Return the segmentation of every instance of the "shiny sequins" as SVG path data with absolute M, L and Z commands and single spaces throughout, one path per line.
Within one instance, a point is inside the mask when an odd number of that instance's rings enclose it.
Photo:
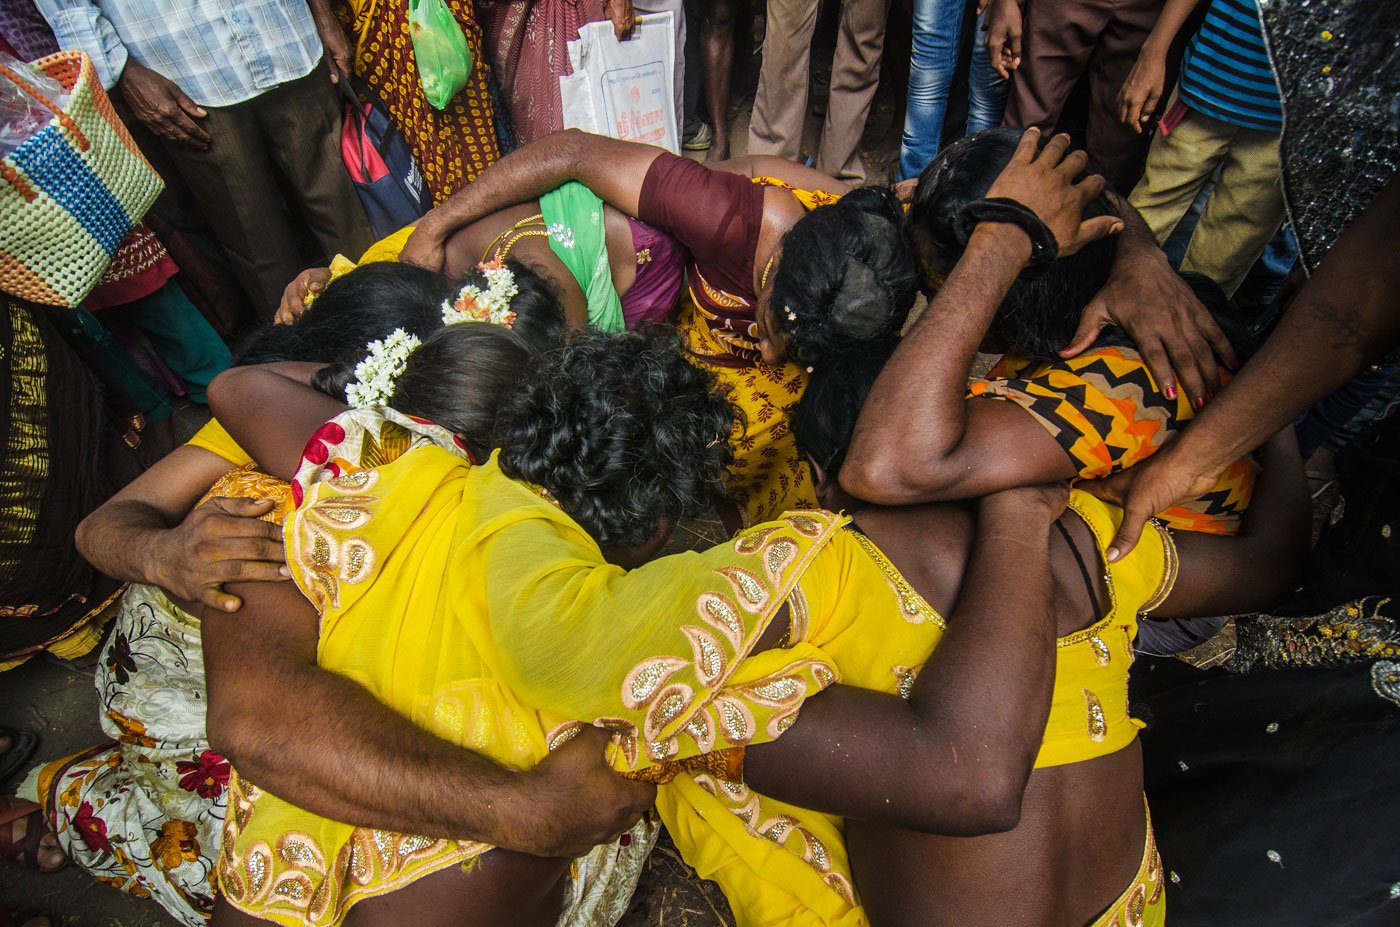
M 1146 905 L 1146 887 L 1139 883 L 1133 890 L 1126 904 L 1124 916 L 1127 927 L 1142 927 Z
M 792 677 L 784 677 L 756 686 L 751 687 L 749 691 L 763 699 L 775 702 L 783 702 L 799 696 L 804 692 L 804 688 L 798 680 Z
M 277 884 L 274 889 L 274 894 L 284 897 L 292 901 L 302 901 L 307 895 L 307 886 L 298 879 L 285 879 Z
M 1087 724 L 1088 733 L 1091 740 L 1095 742 L 1101 742 L 1105 739 L 1107 731 L 1106 717 L 1100 701 L 1096 695 L 1087 689 L 1082 690 L 1086 702 Z
M 1371 666 L 1371 679 L 1373 690 L 1381 697 L 1400 706 L 1400 663 L 1386 660 L 1378 660 Z
M 1266 857 L 1269 861 L 1282 867 L 1282 857 L 1280 853 L 1273 849 L 1266 851 Z
M 796 553 L 798 548 L 793 542 L 786 540 L 777 540 L 768 549 L 765 556 L 766 568 L 773 577 L 778 577 Z
M 414 835 L 402 838 L 399 844 L 397 852 L 400 857 L 407 857 L 415 853 L 420 852 L 431 847 L 436 842 L 430 838 Z
M 249 853 L 246 864 L 246 868 L 250 881 L 250 888 L 254 894 L 260 893 L 267 880 L 268 861 L 261 852 L 256 851 Z
M 701 615 L 714 625 L 724 631 L 734 646 L 738 647 L 744 636 L 745 628 L 734 605 L 724 597 L 717 594 L 708 593 L 701 596 L 699 604 Z
M 738 707 L 728 700 L 720 700 L 718 706 L 722 725 L 727 739 L 732 743 L 739 743 L 746 742 L 751 737 L 748 722 L 743 713 Z
M 1278 732 L 1280 728 L 1279 724 L 1276 722 L 1272 722 L 1267 724 L 1265 729 L 1266 733 L 1273 734 Z
M 1109 647 L 1099 636 L 1093 635 L 1088 638 L 1088 643 L 1096 662 L 1100 666 L 1108 666 L 1111 658 Z

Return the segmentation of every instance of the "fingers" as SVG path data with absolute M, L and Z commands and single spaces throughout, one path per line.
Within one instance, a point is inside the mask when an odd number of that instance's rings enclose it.
M 217 541 L 205 541 L 198 544 L 199 552 L 210 564 L 220 564 L 220 572 L 233 571 L 235 567 L 223 567 L 222 564 L 249 561 L 271 562 L 275 566 L 284 564 L 285 556 L 281 540 L 275 540 L 264 537 L 230 537 Z M 221 581 L 233 580 L 233 575 L 219 575 Z
M 1019 28 L 1009 30 L 1008 38 L 1009 42 L 1009 53 L 1012 59 L 1008 67 L 1013 70 L 1020 66 L 1022 54 L 1022 36 Z
M 217 572 L 222 583 L 253 582 L 282 582 L 290 579 L 290 572 L 286 564 L 279 561 L 246 559 L 230 559 L 219 562 Z
M 1085 246 L 1095 241 L 1121 232 L 1123 227 L 1122 220 L 1115 216 L 1100 216 L 1081 222 L 1072 245 L 1070 249 L 1061 248 L 1060 252 L 1061 256 L 1065 256 L 1081 249 Z
M 1139 510 L 1130 499 L 1124 510 L 1124 517 L 1114 538 L 1106 552 L 1105 556 L 1109 563 L 1114 563 L 1126 556 L 1136 547 L 1142 531 L 1148 519 L 1152 516 L 1152 512 Z
M 206 117 L 207 112 L 176 87 L 173 96 L 175 107 L 168 115 L 174 129 L 182 134 L 187 143 L 202 148 L 208 148 L 211 139 L 209 133 L 193 120 Z
M 1040 137 L 1040 130 L 1034 127 L 1024 130 L 1011 160 L 1011 164 L 1022 163 L 1029 163 L 1035 160 Z
M 1143 126 L 1150 122 L 1155 112 L 1160 96 L 1159 91 L 1154 88 L 1148 92 L 1146 99 L 1143 104 L 1138 115 L 1139 131 L 1140 133 Z
M 242 603 L 241 598 L 225 592 L 219 586 L 210 586 L 202 590 L 198 600 L 207 607 L 223 612 L 233 612 L 238 610 Z
M 1178 386 L 1174 368 L 1160 340 L 1138 340 L 1137 345 L 1139 353 L 1160 390 L 1167 399 L 1172 400 L 1176 399 Z
M 1186 330 L 1178 329 L 1166 343 L 1166 348 L 1181 386 L 1194 407 L 1200 410 L 1219 386 L 1219 371 L 1208 343 L 1191 327 Z
M 1102 330 L 1109 322 L 1107 311 L 1102 301 L 1096 297 L 1084 310 L 1070 344 L 1060 350 L 1059 355 L 1064 358 L 1072 358 L 1089 349 L 1098 338 Z
M 994 69 L 1003 80 L 1010 80 L 1008 67 L 1011 57 L 1005 46 L 1006 36 L 1004 32 L 989 32 L 986 41 L 990 61 Z
M 248 518 L 256 518 L 267 514 L 272 511 L 274 504 L 270 499 L 256 499 L 236 497 L 215 497 L 207 503 L 208 508 L 229 515 Z M 267 525 L 277 532 L 278 537 L 281 531 L 274 526 Z
M 1064 133 L 1059 133 L 1052 136 L 1041 150 L 1038 160 L 1044 163 L 1045 167 L 1052 170 L 1060 166 L 1065 159 L 1071 144 L 1069 136 Z
M 1215 356 L 1231 369 L 1238 369 L 1238 360 L 1233 347 L 1228 338 L 1216 321 L 1197 300 L 1196 322 L 1199 331 L 1209 344 Z

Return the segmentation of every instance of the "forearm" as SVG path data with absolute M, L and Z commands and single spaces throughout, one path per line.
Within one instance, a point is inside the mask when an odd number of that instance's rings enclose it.
M 167 580 L 159 568 L 163 560 L 159 548 L 161 538 L 168 533 L 172 526 L 161 511 L 139 500 L 112 500 L 89 515 L 77 528 L 75 539 L 79 553 L 98 571 L 117 580 L 163 586 Z
M 520 794 L 521 777 L 488 759 L 440 739 L 388 708 L 355 682 L 311 664 L 281 661 L 231 680 L 211 674 L 209 684 L 209 734 L 212 748 L 229 758 L 243 778 L 308 811 L 357 826 L 496 844 L 512 842 L 501 822 L 529 816 Z M 238 621 L 238 617 L 205 610 L 204 621 Z M 289 697 L 298 705 L 295 714 L 285 711 Z
M 1168 0 L 1163 6 L 1156 23 L 1140 51 L 1140 57 L 1164 61 L 1178 33 L 1201 0 Z
M 470 184 L 464 186 L 420 219 L 417 227 L 430 231 L 440 239 L 459 229 L 498 211 L 540 197 L 569 180 L 583 180 L 582 164 L 592 136 L 577 130 L 566 130 L 553 133 L 500 159 Z
M 798 723 L 775 742 L 748 749 L 745 779 L 758 791 L 795 804 L 835 814 L 948 835 L 973 835 L 1012 828 L 1019 817 L 1020 802 L 1048 715 L 1054 670 L 1054 619 L 1051 603 L 1048 546 L 1049 517 L 1027 517 L 1025 508 L 982 512 L 968 572 L 942 642 L 921 672 L 907 703 L 896 697 L 839 686 L 807 701 Z M 1004 565 L 1014 558 L 1017 563 L 1017 582 L 1007 584 Z
M 940 483 L 949 479 L 958 465 L 953 458 L 967 430 L 966 388 L 973 361 L 1003 298 L 1025 265 L 1031 251 L 1025 234 L 1012 226 L 983 224 L 974 231 L 966 250 L 940 290 L 879 375 L 861 411 L 840 478 L 843 486 L 859 498 L 893 505 L 934 497 Z
M 1173 462 L 1197 473 L 1217 473 L 1264 442 L 1321 399 L 1335 391 L 1400 342 L 1400 262 L 1393 260 L 1391 240 L 1400 221 L 1400 180 L 1392 179 L 1377 199 L 1339 239 L 1291 303 L 1278 326 L 1248 363 L 1171 447 Z

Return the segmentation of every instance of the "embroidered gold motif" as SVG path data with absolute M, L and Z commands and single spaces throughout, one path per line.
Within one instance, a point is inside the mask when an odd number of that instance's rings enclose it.
M 1095 660 L 1099 666 L 1108 666 L 1111 658 L 1108 646 L 1098 635 L 1091 635 L 1088 639 L 1089 646 L 1094 656 Z
M 1107 731 L 1106 716 L 1099 699 L 1096 695 L 1087 689 L 1083 689 L 1087 713 L 1087 727 L 1090 739 L 1095 742 L 1101 742 L 1105 739 Z
M 946 631 L 946 621 L 913 588 L 899 571 L 871 541 L 863 533 L 852 530 L 851 535 L 857 543 L 876 564 L 884 574 L 901 605 L 901 612 L 906 621 L 916 625 L 927 621 Z

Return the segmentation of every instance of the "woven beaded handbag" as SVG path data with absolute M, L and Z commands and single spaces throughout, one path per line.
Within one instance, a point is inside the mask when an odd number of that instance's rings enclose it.
M 146 160 L 112 106 L 87 54 L 70 50 L 47 56 L 33 63 L 69 90 L 68 102 L 60 108 L 13 70 L 0 63 L 0 80 L 11 80 L 54 113 L 52 120 L 0 161 L 0 290 L 36 303 L 67 308 L 77 307 L 97 283 L 119 245 L 154 202 L 164 183 Z

